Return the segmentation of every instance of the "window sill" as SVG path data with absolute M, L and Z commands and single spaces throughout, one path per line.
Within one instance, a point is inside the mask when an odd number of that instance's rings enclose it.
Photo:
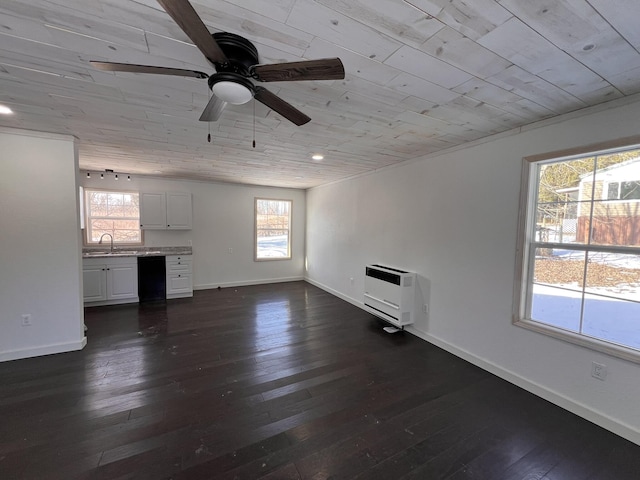
M 520 327 L 556 338 L 570 343 L 584 347 L 619 358 L 636 363 L 640 363 L 640 351 L 590 337 L 528 319 L 524 319 L 514 318 L 513 324 Z

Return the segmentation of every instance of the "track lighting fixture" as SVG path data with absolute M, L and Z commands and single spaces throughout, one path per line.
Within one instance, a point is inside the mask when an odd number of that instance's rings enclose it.
M 115 170 L 109 169 L 105 169 L 104 172 L 99 172 L 99 177 L 102 181 L 103 180 L 110 177 L 108 176 L 113 176 L 113 180 L 118 180 L 126 175 L 126 180 L 131 181 L 131 174 L 117 173 L 113 171 Z M 87 170 L 86 174 L 86 178 L 88 179 L 92 178 L 91 174 L 93 173 Z M 92 172 L 96 175 L 98 172 Z

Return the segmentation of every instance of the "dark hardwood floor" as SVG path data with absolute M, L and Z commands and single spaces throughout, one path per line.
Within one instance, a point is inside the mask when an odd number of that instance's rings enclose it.
M 640 447 L 614 435 L 406 333 L 385 334 L 376 318 L 306 283 L 291 283 L 195 292 L 194 298 L 130 306 L 87 308 L 88 346 L 82 351 L 0 364 L 0 479 L 346 479 L 463 479 L 616 480 L 640 478 Z

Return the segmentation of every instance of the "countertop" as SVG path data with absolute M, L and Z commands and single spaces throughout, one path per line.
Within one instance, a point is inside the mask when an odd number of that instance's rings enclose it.
M 136 257 L 157 256 L 180 255 L 192 255 L 192 247 L 180 247 L 115 247 L 112 252 L 107 248 L 83 248 L 82 253 L 82 258 L 122 257 Z

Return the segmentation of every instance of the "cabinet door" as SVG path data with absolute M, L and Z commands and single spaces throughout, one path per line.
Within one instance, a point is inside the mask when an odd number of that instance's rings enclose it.
M 191 296 L 193 292 L 192 283 L 192 274 L 171 274 L 167 276 L 167 289 L 166 287 L 167 296 L 181 294 L 187 294 L 184 296 Z
M 141 193 L 140 198 L 140 225 L 142 229 L 167 229 L 166 214 L 166 202 L 164 193 Z
M 166 209 L 167 229 L 192 229 L 192 198 L 190 193 L 166 193 Z
M 137 264 L 127 264 L 125 265 L 115 265 L 107 266 L 107 296 L 108 300 L 115 299 L 134 298 L 138 296 Z
M 107 297 L 106 278 L 106 268 L 103 264 L 98 266 L 87 266 L 83 267 L 83 296 L 84 302 L 104 301 Z

